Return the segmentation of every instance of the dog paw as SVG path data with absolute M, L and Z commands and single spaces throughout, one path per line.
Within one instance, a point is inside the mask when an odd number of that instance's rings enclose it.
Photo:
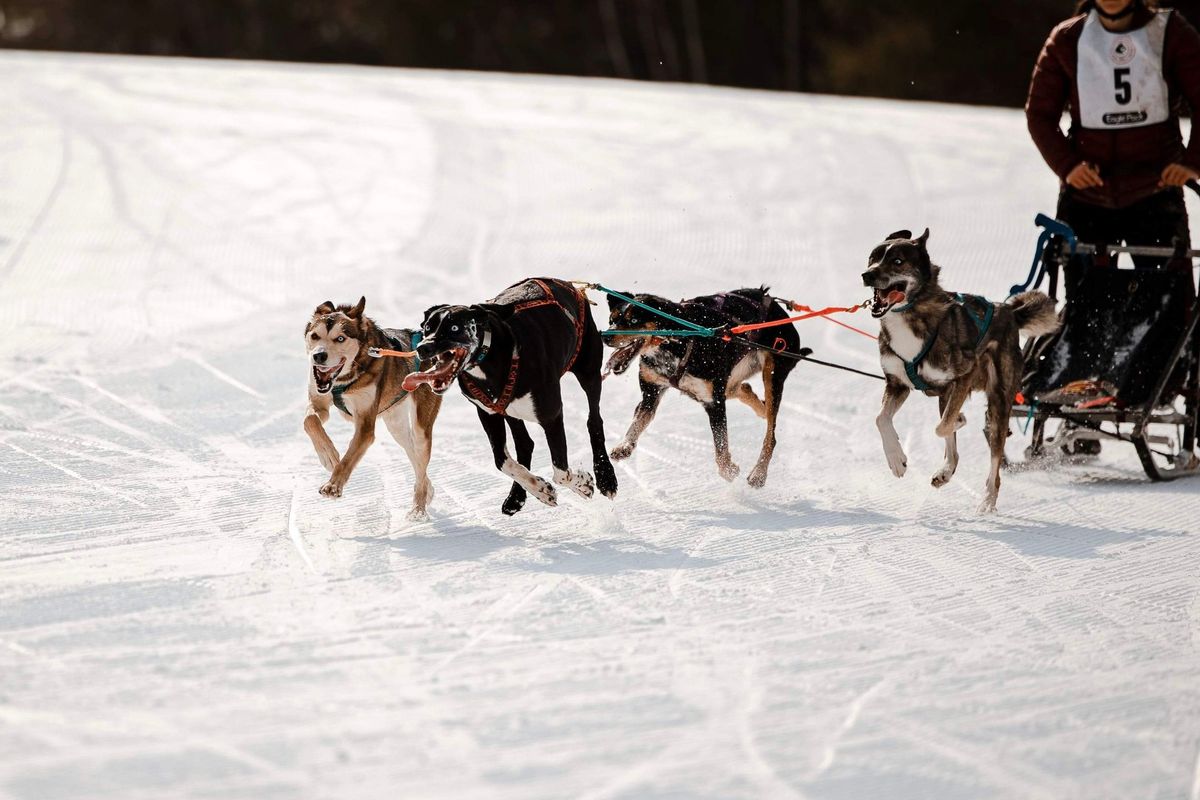
M 344 486 L 344 482 L 331 480 L 322 486 L 319 491 L 321 495 L 329 497 L 341 497 Z
M 767 479 L 767 469 L 756 467 L 748 477 L 747 482 L 752 488 L 761 488 L 764 486 Z
M 594 493 L 594 480 L 591 474 L 582 470 L 561 470 L 555 469 L 554 476 L 554 482 L 560 485 L 567 486 L 585 499 L 590 499 Z
M 935 488 L 940 488 L 950 481 L 954 474 L 954 470 L 944 467 L 933 475 L 931 481 L 931 485 Z
M 513 491 L 506 499 L 502 505 L 501 510 L 504 515 L 509 516 L 513 516 L 523 508 L 526 501 L 526 495 L 523 491 L 519 495 Z
M 406 520 L 410 522 L 424 522 L 429 521 L 430 517 L 426 509 L 424 508 L 413 507 L 406 515 Z
M 982 514 L 996 513 L 996 497 L 992 496 L 985 496 L 984 500 L 982 501 L 977 510 L 977 513 Z
M 727 481 L 731 482 L 737 477 L 740 472 L 740 469 L 737 464 L 731 461 L 724 464 L 718 464 L 718 470 L 721 477 Z
M 894 449 L 890 448 L 885 451 L 888 465 L 893 475 L 898 478 L 902 478 L 905 475 L 907 467 L 907 461 L 906 456 L 902 449 L 897 445 Z
M 557 494 L 555 488 L 547 481 L 539 477 L 535 477 L 535 487 L 530 493 L 537 499 L 544 504 L 553 507 L 557 505 Z
M 612 465 L 606 461 L 594 465 L 595 473 L 596 485 L 602 495 L 611 499 L 616 495 L 618 488 L 618 482 Z
M 628 458 L 632 453 L 634 449 L 634 445 L 631 443 L 623 441 L 614 448 L 610 455 L 613 460 L 622 460 Z

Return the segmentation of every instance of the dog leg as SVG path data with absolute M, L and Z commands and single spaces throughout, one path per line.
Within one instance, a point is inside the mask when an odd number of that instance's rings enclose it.
M 910 394 L 910 388 L 896 380 L 889 377 L 886 383 L 881 410 L 875 421 L 881 436 L 884 451 L 890 469 L 896 477 L 904 477 L 907 465 L 907 461 L 894 425 L 894 416 Z
M 738 387 L 735 397 L 753 410 L 756 415 L 763 419 L 770 419 L 770 394 L 772 390 L 767 371 L 764 365 L 763 375 L 764 383 L 764 394 L 768 396 L 766 402 L 758 397 L 749 383 L 743 383 Z
M 611 457 L 615 460 L 622 460 L 630 456 L 635 448 L 641 435 L 654 417 L 667 387 L 646 380 L 639 376 L 642 397 L 635 411 L 634 418 L 622 441 L 612 450 Z
M 533 474 L 509 455 L 506 445 L 505 419 L 499 415 L 491 414 L 481 409 L 477 409 L 478 415 L 491 444 L 495 466 L 503 473 L 522 486 L 526 491 L 545 504 L 552 506 L 556 505 L 556 491 L 547 481 Z
M 978 509 L 980 513 L 989 513 L 995 511 L 1001 479 L 1000 472 L 1005 453 L 1005 446 L 1009 431 L 1008 427 L 1015 390 L 1011 386 L 1000 385 L 995 381 L 993 371 L 991 385 L 988 391 L 988 406 L 985 419 L 985 430 L 991 454 L 991 462 L 984 489 L 985 496 Z
M 515 418 L 507 418 L 507 424 L 512 434 L 517 457 L 517 461 L 520 466 L 528 470 L 531 464 L 532 454 L 535 445 L 523 421 Z M 506 515 L 513 515 L 522 509 L 527 498 L 527 493 L 525 487 L 515 480 L 509 494 L 502 506 L 502 512 Z
M 972 390 L 971 384 L 964 378 L 951 383 L 948 394 L 939 397 L 939 404 L 941 408 L 941 418 L 934 432 L 940 437 L 947 438 L 951 436 L 966 424 L 966 419 L 961 410 Z
M 311 400 L 303 422 L 303 427 L 312 442 L 321 464 L 328 471 L 332 473 L 340 461 L 340 457 L 336 447 L 324 429 L 324 423 L 328 420 L 329 414 L 328 405 L 319 405 Z
M 322 495 L 333 497 L 340 497 L 351 473 L 374 440 L 376 418 L 373 412 L 354 417 L 355 429 L 345 455 L 333 470 L 330 480 L 319 490 Z
M 554 470 L 554 483 L 566 486 L 582 497 L 590 499 L 594 493 L 594 480 L 589 472 L 581 470 L 573 470 L 569 467 L 565 432 L 562 412 L 560 408 L 558 413 L 551 419 L 542 422 L 546 437 Z
M 588 400 L 589 408 L 587 426 L 592 454 L 593 469 L 597 486 L 602 494 L 610 499 L 616 496 L 618 486 L 615 472 L 606 450 L 604 425 L 600 410 L 602 379 L 597 375 L 589 375 L 586 379 L 577 375 L 581 386 Z
M 403 448 L 414 471 L 414 485 L 412 505 L 407 517 L 411 521 L 422 521 L 428 519 L 427 508 L 433 496 L 433 489 L 427 474 L 427 469 L 431 453 L 431 432 L 422 426 L 419 409 L 415 409 L 411 399 L 406 398 L 383 415 L 384 422 L 389 432 L 398 444 Z
M 775 433 L 779 406 L 781 402 L 785 379 L 787 374 L 785 371 L 776 371 L 773 357 L 769 354 L 764 357 L 763 372 L 764 390 L 766 397 L 764 416 L 767 422 L 767 428 L 758 460 L 748 479 L 748 483 L 755 488 L 760 488 L 765 484 L 770 463 L 776 443 Z M 748 384 L 742 384 L 739 394 L 745 394 L 749 389 Z
M 714 383 L 713 388 L 713 398 L 711 402 L 703 405 L 708 415 L 714 443 L 715 457 L 719 474 L 727 481 L 732 481 L 739 473 L 739 467 L 733 461 L 728 445 L 728 435 L 725 390 L 725 386 Z
M 945 440 L 945 461 L 942 467 L 932 478 L 932 487 L 939 488 L 948 483 L 956 471 L 958 463 L 957 436 L 956 432 L 952 432 Z M 944 395 L 939 397 L 939 409 L 944 417 L 948 400 Z

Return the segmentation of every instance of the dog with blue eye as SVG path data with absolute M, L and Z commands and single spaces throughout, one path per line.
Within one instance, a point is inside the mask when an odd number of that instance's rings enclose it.
M 414 471 L 415 483 L 409 519 L 425 519 L 434 491 L 427 474 L 432 448 L 432 429 L 441 405 L 441 398 L 425 387 L 403 388 L 404 378 L 419 368 L 416 357 L 374 358 L 372 349 L 412 351 L 413 330 L 381 328 L 365 315 L 365 297 L 354 305 L 336 305 L 329 300 L 316 307 L 304 330 L 309 365 L 308 402 L 303 424 L 322 465 L 331 473 L 329 479 L 319 490 L 323 496 L 340 497 L 351 474 L 374 440 L 377 420 L 382 420 L 392 436 L 405 451 Z M 354 424 L 354 432 L 344 455 L 340 454 L 324 428 L 332 407 Z

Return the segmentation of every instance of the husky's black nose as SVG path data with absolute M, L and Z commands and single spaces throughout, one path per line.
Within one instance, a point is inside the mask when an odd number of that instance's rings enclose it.
M 864 284 L 869 286 L 873 282 L 874 274 L 872 270 L 869 270 L 861 274 Z
M 312 356 L 314 363 L 322 365 L 326 363 L 328 355 L 326 351 L 317 351 Z

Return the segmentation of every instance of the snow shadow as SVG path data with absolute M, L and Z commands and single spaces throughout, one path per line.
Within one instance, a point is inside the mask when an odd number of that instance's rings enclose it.
M 510 561 L 515 566 L 533 571 L 582 575 L 611 575 L 639 571 L 700 569 L 718 565 L 720 560 L 694 557 L 681 548 L 652 546 L 638 540 L 613 538 L 582 542 L 531 540 L 512 535 L 502 535 L 491 529 L 481 526 L 453 527 L 453 532 L 392 537 L 347 537 L 346 540 L 374 547 L 383 547 L 398 551 L 406 557 L 436 562 L 480 561 L 502 550 L 516 548 L 519 554 L 527 557 Z
M 801 500 L 790 503 L 785 507 L 764 506 L 731 512 L 722 512 L 711 509 L 671 511 L 672 516 L 694 519 L 698 522 L 737 531 L 755 530 L 760 531 L 798 531 L 803 530 L 878 525 L 893 525 L 901 522 L 900 518 L 872 511 L 855 508 L 844 508 L 838 509 L 820 508 L 808 501 Z
M 1057 521 L 998 521 L 994 523 L 983 523 L 974 529 L 958 524 L 927 522 L 926 527 L 931 531 L 945 533 L 971 533 L 982 538 L 999 542 L 1014 548 L 1025 555 L 1038 557 L 1080 559 L 1101 557 L 1100 548 L 1162 538 L 1175 538 L 1185 535 L 1181 532 L 1159 529 L 1143 529 L 1139 530 L 1104 528 Z

